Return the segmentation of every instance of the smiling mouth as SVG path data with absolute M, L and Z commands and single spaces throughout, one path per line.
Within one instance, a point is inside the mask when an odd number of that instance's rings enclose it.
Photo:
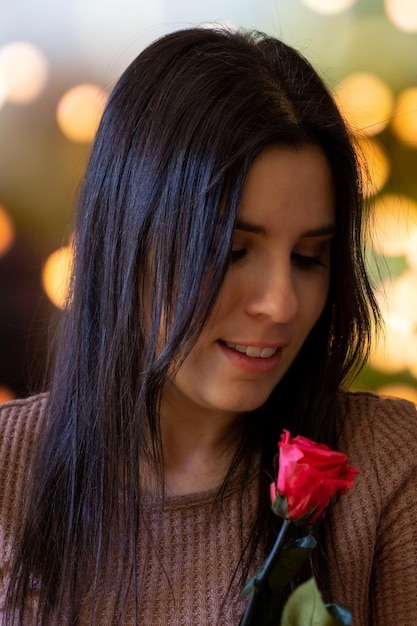
M 234 344 L 228 342 L 224 342 L 224 345 L 233 350 L 249 357 L 256 358 L 266 359 L 271 357 L 277 352 L 278 348 L 276 347 L 264 347 L 262 348 L 258 346 L 249 346 Z

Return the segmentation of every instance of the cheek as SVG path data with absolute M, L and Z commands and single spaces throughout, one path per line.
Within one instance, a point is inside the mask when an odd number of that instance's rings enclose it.
M 217 296 L 217 298 L 213 308 L 205 324 L 202 335 L 211 333 L 209 332 L 214 329 L 216 325 L 224 320 L 231 311 L 235 310 L 238 299 L 238 294 L 235 288 L 233 290 L 233 282 L 230 278 L 230 276 L 226 276 L 223 284 Z
M 304 300 L 304 322 L 309 332 L 313 327 L 320 317 L 326 305 L 329 292 L 329 278 L 328 278 L 315 285 L 311 283 L 306 290 Z

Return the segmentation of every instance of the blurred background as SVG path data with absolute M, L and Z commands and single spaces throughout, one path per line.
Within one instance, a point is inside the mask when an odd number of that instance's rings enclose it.
M 353 386 L 417 400 L 417 0 L 209 0 L 119 0 L 115 2 L 103 0 L 0 0 L 0 401 L 41 390 L 50 328 L 62 306 L 71 258 L 70 238 L 73 206 L 97 124 L 109 92 L 122 71 L 149 42 L 168 32 L 200 24 L 223 23 L 232 28 L 243 26 L 273 34 L 299 49 L 315 66 L 333 92 L 357 138 L 358 152 L 367 175 L 365 193 L 375 206 L 374 233 L 368 245 L 369 262 L 385 321 L 385 336 L 377 342 L 369 365 L 359 376 Z

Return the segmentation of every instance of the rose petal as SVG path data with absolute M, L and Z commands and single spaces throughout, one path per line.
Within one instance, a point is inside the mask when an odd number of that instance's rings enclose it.
M 284 495 L 287 501 L 289 518 L 294 520 L 304 517 L 314 509 L 314 513 L 309 521 L 310 524 L 323 514 L 334 494 L 339 493 L 344 494 L 348 488 L 353 487 L 355 477 L 360 471 L 348 465 L 348 458 L 343 453 L 331 450 L 326 444 L 318 444 L 302 436 L 291 438 L 290 431 L 284 431 L 278 444 L 279 450 L 279 468 L 277 480 L 271 492 L 271 500 L 279 495 Z

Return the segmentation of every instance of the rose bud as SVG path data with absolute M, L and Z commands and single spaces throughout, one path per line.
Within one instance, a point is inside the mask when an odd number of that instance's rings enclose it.
M 340 452 L 334 451 L 325 444 L 319 444 L 301 436 L 291 438 L 289 431 L 284 431 L 278 444 L 279 450 L 279 466 L 277 480 L 271 484 L 271 495 L 272 507 L 275 513 L 280 516 L 295 522 L 311 524 L 324 514 L 334 494 L 344 494 L 347 489 L 354 486 L 355 475 L 361 473 L 356 468 L 349 466 L 347 456 Z

